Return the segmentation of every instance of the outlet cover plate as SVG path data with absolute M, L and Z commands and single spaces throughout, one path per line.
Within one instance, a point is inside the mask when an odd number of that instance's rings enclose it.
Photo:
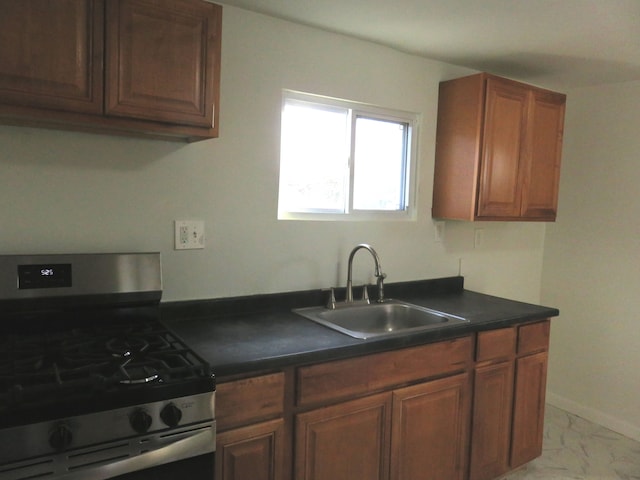
M 205 246 L 205 234 L 204 221 L 192 220 L 175 220 L 175 250 L 196 249 L 203 249 Z

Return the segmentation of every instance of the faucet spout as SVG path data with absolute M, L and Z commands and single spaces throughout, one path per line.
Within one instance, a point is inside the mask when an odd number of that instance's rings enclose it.
M 373 257 L 375 264 L 375 271 L 374 273 L 377 279 L 378 295 L 378 303 L 382 303 L 384 300 L 384 286 L 383 281 L 386 276 L 382 271 L 379 257 L 376 251 L 369 244 L 358 244 L 351 252 L 349 256 L 348 263 L 346 298 L 346 302 L 349 303 L 353 302 L 353 292 L 352 277 L 353 259 L 357 251 L 361 249 L 364 249 L 369 251 Z

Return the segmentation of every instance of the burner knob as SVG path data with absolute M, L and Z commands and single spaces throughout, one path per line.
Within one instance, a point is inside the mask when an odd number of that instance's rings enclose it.
M 73 437 L 71 430 L 66 424 L 59 424 L 50 432 L 49 439 L 49 445 L 56 450 L 61 451 L 66 449 L 71 444 Z
M 130 425 L 137 433 L 141 434 L 146 433 L 149 429 L 152 423 L 152 419 L 149 414 L 142 410 L 135 410 L 130 416 Z
M 160 416 L 163 422 L 168 426 L 172 428 L 178 425 L 182 417 L 182 412 L 175 404 L 171 403 L 164 407 L 161 411 Z

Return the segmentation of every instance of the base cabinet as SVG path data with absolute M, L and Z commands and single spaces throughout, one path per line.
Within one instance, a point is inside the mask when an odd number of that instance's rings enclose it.
M 295 479 L 300 480 L 353 480 L 387 480 L 388 476 L 391 406 L 391 394 L 385 393 L 299 414 L 296 418 L 295 467 Z
M 275 373 L 218 383 L 216 395 L 216 419 L 217 423 L 215 480 L 287 480 L 289 470 L 286 466 L 287 438 L 287 429 L 284 417 L 285 377 L 282 372 Z
M 391 453 L 391 480 L 461 480 L 465 477 L 468 432 L 470 394 L 469 377 L 467 373 L 393 391 L 393 419 Z
M 534 459 L 541 455 L 543 438 L 545 396 L 548 356 L 547 351 L 518 359 L 516 363 L 517 378 L 515 389 L 511 458 L 511 467 L 514 468 Z
M 542 449 L 547 366 L 550 322 L 544 321 L 521 326 L 479 333 L 477 337 L 476 366 L 475 375 L 469 480 L 491 480 L 541 455 Z
M 514 369 L 511 361 L 476 368 L 475 377 L 471 459 L 470 480 L 489 480 L 497 477 L 509 471 L 509 452 L 511 428 Z
M 435 343 L 305 366 L 290 367 L 284 371 L 219 382 L 216 398 L 218 431 L 215 480 L 492 480 L 539 456 L 542 451 L 544 409 L 550 322 L 546 320 L 505 328 L 491 330 Z
M 284 468 L 283 456 L 284 422 L 281 418 L 274 421 L 263 423 L 221 433 L 217 435 L 216 467 L 216 480 L 282 480 Z

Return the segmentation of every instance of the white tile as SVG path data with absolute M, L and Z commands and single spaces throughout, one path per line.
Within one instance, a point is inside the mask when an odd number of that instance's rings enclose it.
M 500 480 L 640 480 L 640 442 L 635 441 L 552 406 L 546 405 L 544 440 L 542 456 L 514 472 L 501 477 Z

